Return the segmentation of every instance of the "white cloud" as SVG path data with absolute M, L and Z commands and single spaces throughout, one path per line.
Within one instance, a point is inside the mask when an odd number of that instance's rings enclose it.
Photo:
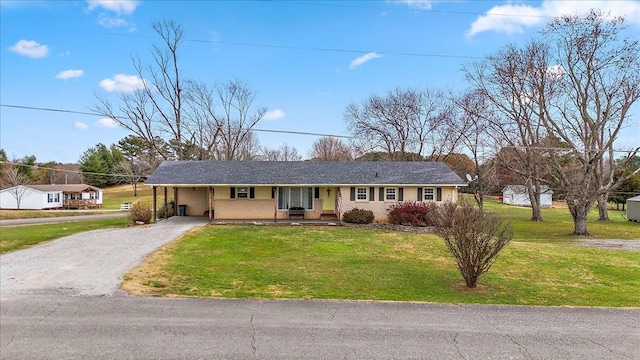
M 521 4 L 515 5 L 510 3 L 503 5 L 495 6 L 479 17 L 472 23 L 470 29 L 466 32 L 467 37 L 472 37 L 482 32 L 491 31 L 510 34 L 523 32 L 525 28 L 543 25 L 552 17 L 567 15 L 583 14 L 593 9 L 599 10 L 614 16 L 624 16 L 629 23 L 640 25 L 640 1 L 605 1 L 599 0 L 586 2 L 578 1 L 560 1 L 544 0 L 539 7 Z
M 57 74 L 55 78 L 65 80 L 83 76 L 84 72 L 83 70 L 78 70 L 71 69 L 63 71 L 62 71 Z
M 117 14 L 123 14 L 127 15 L 133 13 L 138 5 L 140 1 L 132 0 L 88 0 L 87 2 L 89 5 L 88 9 L 91 10 L 98 8 L 113 12 Z
M 553 65 L 547 67 L 546 72 L 549 77 L 554 80 L 560 80 L 566 72 L 562 66 L 563 65 Z
M 86 123 L 80 122 L 76 122 L 75 121 L 74 126 L 75 129 L 84 130 L 88 128 L 88 125 Z
M 95 126 L 103 128 L 114 128 L 118 126 L 118 123 L 114 120 L 110 118 L 102 118 L 96 122 L 95 125 Z
M 422 10 L 430 10 L 432 7 L 432 1 L 430 0 L 397 0 L 397 2 L 409 5 L 410 7 Z
M 265 115 L 263 119 L 266 120 L 274 120 L 279 119 L 285 117 L 285 113 L 282 110 L 278 109 L 273 109 L 275 110 L 268 111 Z
M 105 28 L 121 27 L 128 26 L 129 26 L 129 24 L 125 19 L 118 17 L 111 17 L 105 14 L 100 14 L 98 17 L 98 24 Z
M 351 61 L 349 68 L 354 69 L 359 66 L 373 59 L 383 57 L 383 55 L 373 52 L 371 52 L 366 54 Z
M 39 58 L 47 56 L 49 51 L 48 46 L 40 44 L 38 42 L 31 40 L 19 40 L 15 45 L 9 48 L 12 51 L 18 54 L 26 56 L 33 58 Z
M 117 91 L 122 93 L 126 92 L 130 92 L 141 89 L 145 87 L 144 81 L 135 75 L 117 74 L 109 79 L 104 79 L 99 82 L 99 86 L 103 89 L 109 92 Z

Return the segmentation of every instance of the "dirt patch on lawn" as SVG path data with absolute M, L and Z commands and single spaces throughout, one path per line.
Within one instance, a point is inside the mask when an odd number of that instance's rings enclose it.
M 171 281 L 163 272 L 164 268 L 170 260 L 177 244 L 182 237 L 180 237 L 147 256 L 142 263 L 124 275 L 123 282 L 120 287 L 130 295 L 135 296 L 149 296 L 164 295 L 168 286 Z M 193 231 L 193 229 L 185 234 L 186 235 Z
M 612 250 L 640 251 L 640 240 L 628 240 L 606 239 L 585 239 L 579 240 L 576 243 L 581 246 L 603 249 Z

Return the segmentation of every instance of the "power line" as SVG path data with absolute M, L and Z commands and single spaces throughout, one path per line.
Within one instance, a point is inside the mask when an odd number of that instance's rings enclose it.
M 54 112 L 76 114 L 94 116 L 107 117 L 103 114 L 91 112 L 86 112 L 62 109 L 49 108 L 30 106 L 7 104 L 0 104 L 0 107 L 16 108 L 17 109 L 30 110 Z M 314 136 L 329 137 L 344 138 L 348 139 L 352 138 L 351 136 L 322 133 L 308 132 L 292 130 L 260 129 L 262 128 L 252 128 L 251 131 L 271 133 L 289 134 L 296 135 Z M 127 120 L 128 118 L 124 116 L 114 116 L 115 119 Z
M 369 50 L 349 49 L 322 47 L 311 47 L 287 45 L 259 43 L 223 41 L 215 40 L 191 39 L 184 39 L 184 41 L 199 43 L 207 43 L 225 45 L 269 48 L 293 50 L 330 52 L 343 53 L 351 53 L 360 54 L 375 53 L 383 55 L 392 55 L 418 57 L 454 58 L 463 59 L 482 59 L 482 57 L 474 56 L 446 54 L 424 53 L 394 52 L 390 52 Z M 156 39 L 158 37 L 146 35 L 140 35 L 113 33 L 109 33 L 109 35 L 115 36 Z
M 347 135 L 341 135 L 290 130 L 263 129 L 259 128 L 251 128 L 245 130 L 260 132 L 285 134 L 311 136 L 327 137 L 331 137 L 355 140 L 362 139 L 358 137 Z M 0 107 L 6 107 L 27 110 L 31 110 L 55 112 L 77 114 L 95 116 L 105 116 L 104 114 L 89 112 L 85 112 L 63 109 L 48 108 L 31 106 L 4 104 L 0 104 Z M 530 146 L 504 145 L 503 148 L 515 148 L 522 149 L 545 150 L 576 151 L 610 152 L 610 149 L 578 149 L 563 147 L 552 147 Z M 615 149 L 611 152 L 618 153 L 630 153 L 636 151 L 636 149 L 619 150 Z M 117 119 L 126 120 L 129 118 L 122 116 L 113 116 Z
M 120 177 L 132 177 L 132 175 L 122 174 L 118 174 L 90 172 L 83 171 L 62 169 L 46 167 L 45 166 L 37 165 L 24 164 L 20 163 L 5 161 L 0 161 L 0 164 L 6 164 L 14 166 L 23 167 L 29 167 L 33 169 L 38 169 L 54 171 L 59 172 L 76 173 L 74 174 L 89 175 L 109 176 Z

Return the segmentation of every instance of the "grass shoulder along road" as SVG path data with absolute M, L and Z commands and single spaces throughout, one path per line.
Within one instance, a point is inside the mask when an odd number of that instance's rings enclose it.
M 99 209 L 91 210 L 12 210 L 2 209 L 0 212 L 0 220 L 28 219 L 33 218 L 50 218 L 71 216 L 92 215 L 108 213 L 112 213 L 112 211 L 104 211 Z
M 36 225 L 14 226 L 0 228 L 0 254 L 25 248 L 47 241 L 81 232 L 104 228 L 123 227 L 130 222 L 125 218 L 116 218 L 103 220 L 68 222 Z
M 571 243 L 514 241 L 502 251 L 490 272 L 481 277 L 477 289 L 468 289 L 442 240 L 433 235 L 346 227 L 209 226 L 191 233 L 151 255 L 146 262 L 125 276 L 123 289 L 137 295 L 239 298 L 345 299 L 461 303 L 640 307 L 640 252 L 631 252 L 583 248 Z

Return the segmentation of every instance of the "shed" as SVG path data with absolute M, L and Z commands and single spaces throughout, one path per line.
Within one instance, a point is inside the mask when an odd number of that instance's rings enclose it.
M 523 206 L 531 206 L 531 204 L 527 187 L 524 185 L 508 185 L 502 190 L 503 198 L 503 203 L 512 205 Z M 553 192 L 546 184 L 541 186 L 540 202 L 540 206 L 545 207 L 552 207 L 552 196 Z
M 631 221 L 640 222 L 640 195 L 627 199 L 626 203 L 627 211 L 627 217 L 629 221 Z

